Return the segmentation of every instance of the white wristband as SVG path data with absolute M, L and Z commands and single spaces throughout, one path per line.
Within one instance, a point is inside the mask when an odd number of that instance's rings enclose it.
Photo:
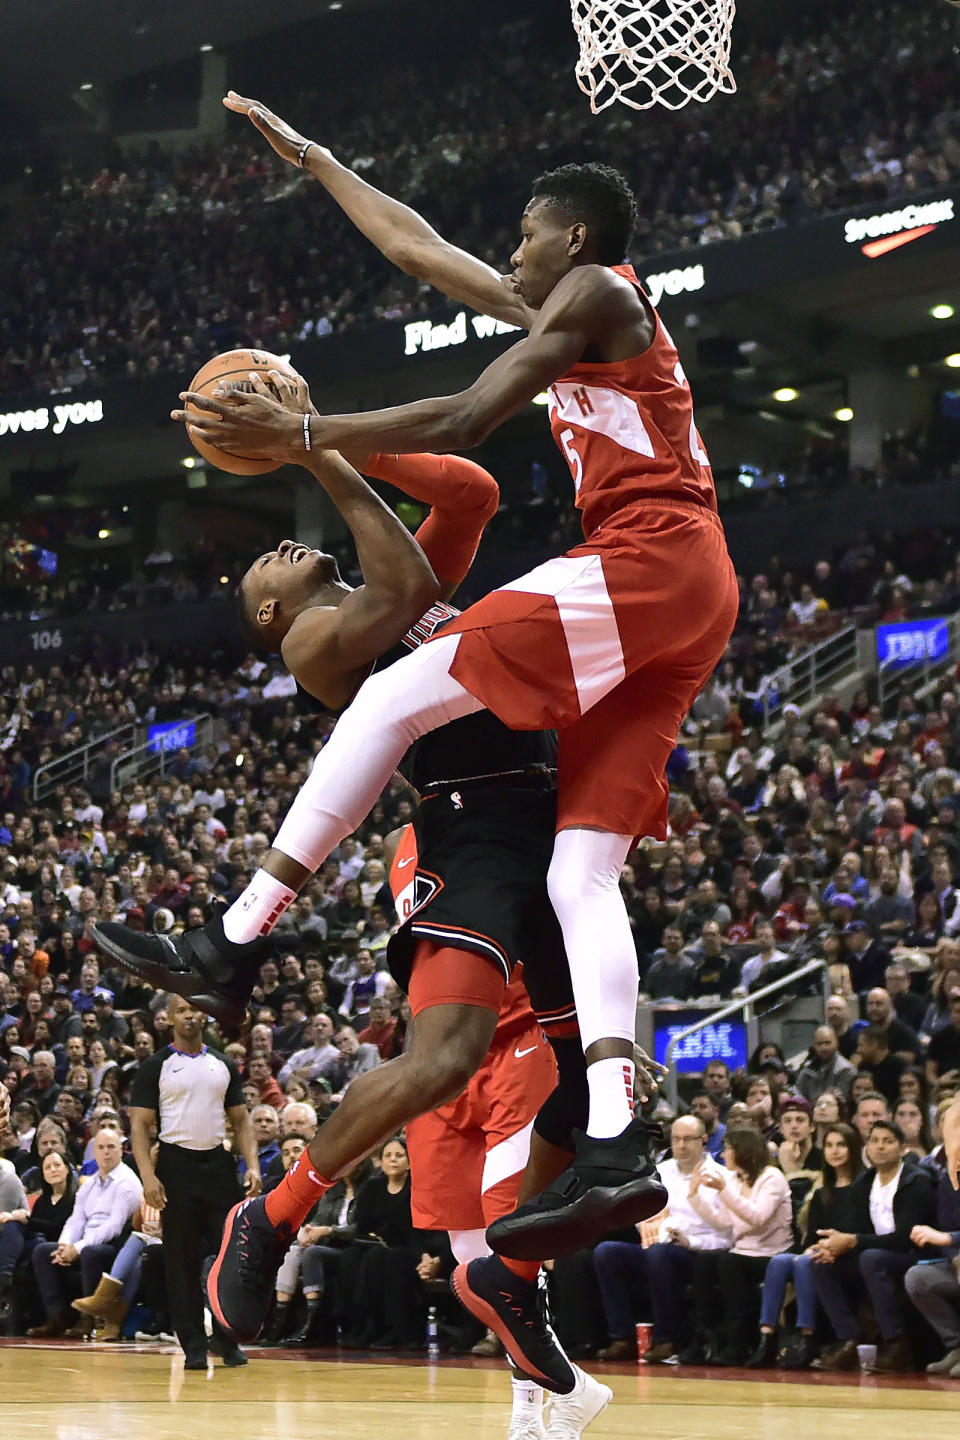
M 312 437 L 310 427 L 310 414 L 306 413 L 303 417 L 303 437 L 304 447 L 307 452 L 312 451 Z

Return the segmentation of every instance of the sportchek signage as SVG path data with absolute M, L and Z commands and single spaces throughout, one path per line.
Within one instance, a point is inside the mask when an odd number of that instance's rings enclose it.
M 902 208 L 868 216 L 849 218 L 844 225 L 844 238 L 847 244 L 860 244 L 861 251 L 867 258 L 876 259 L 894 250 L 918 240 L 955 220 L 955 204 L 953 196 L 923 204 L 911 204 Z

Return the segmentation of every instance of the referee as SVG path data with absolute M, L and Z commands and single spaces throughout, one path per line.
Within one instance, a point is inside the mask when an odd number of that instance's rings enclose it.
M 203 1320 L 202 1264 L 206 1256 L 218 1252 L 226 1214 L 241 1197 L 235 1156 L 224 1147 L 226 1117 L 232 1125 L 235 1145 L 247 1164 L 244 1188 L 248 1196 L 260 1194 L 261 1180 L 257 1145 L 244 1102 L 239 1074 L 234 1063 L 202 1043 L 202 1028 L 207 1018 L 184 998 L 174 995 L 167 1006 L 173 1040 L 142 1063 L 134 1080 L 129 1111 L 133 1152 L 144 1187 L 144 1203 L 162 1211 L 163 1255 L 171 1318 L 189 1370 L 207 1370 L 207 1346 Z M 246 1355 L 215 1327 L 211 1348 L 229 1367 L 247 1364 Z M 158 1130 L 160 1145 L 155 1168 L 151 1156 L 151 1139 Z

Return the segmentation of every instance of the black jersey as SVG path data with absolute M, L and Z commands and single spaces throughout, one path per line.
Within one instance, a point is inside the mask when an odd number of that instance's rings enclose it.
M 555 731 L 512 731 L 487 709 L 450 722 L 424 735 L 409 748 L 398 767 L 401 774 L 422 796 L 442 786 L 454 786 L 500 776 L 512 776 L 527 772 L 547 775 L 556 769 L 557 744 Z M 445 602 L 438 602 L 423 615 L 395 647 L 373 663 L 370 674 L 381 670 L 414 651 L 442 631 L 442 627 L 461 612 Z M 319 703 L 298 686 L 301 693 L 317 707 Z

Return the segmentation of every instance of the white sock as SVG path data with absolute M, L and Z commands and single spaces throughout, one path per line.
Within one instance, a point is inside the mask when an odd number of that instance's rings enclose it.
M 633 1117 L 633 1089 L 635 1070 L 633 1061 L 624 1057 L 613 1057 L 596 1061 L 588 1066 L 587 1073 L 589 1092 L 589 1117 L 587 1134 L 595 1138 L 611 1138 L 620 1134 L 629 1124 Z
M 511 1426 L 521 1426 L 534 1422 L 542 1416 L 544 1401 L 544 1390 L 533 1382 L 512 1377 L 512 1403 Z
M 270 933 L 280 917 L 297 897 L 297 893 L 261 868 L 257 871 L 244 890 L 223 915 L 223 928 L 227 939 L 234 943 L 245 943 Z

